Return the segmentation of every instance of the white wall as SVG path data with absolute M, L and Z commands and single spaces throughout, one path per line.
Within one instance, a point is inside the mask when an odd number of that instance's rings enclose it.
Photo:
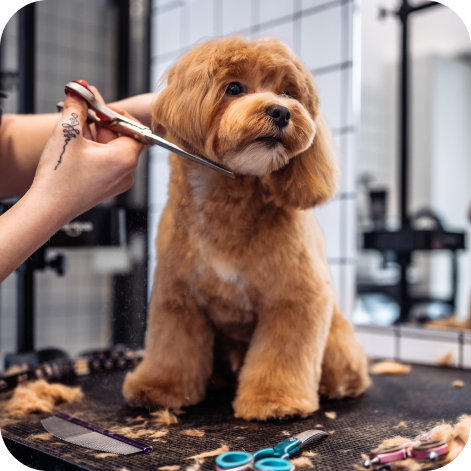
M 355 292 L 354 258 L 355 254 L 355 178 L 354 152 L 357 127 L 353 104 L 355 100 L 355 67 L 356 63 L 353 26 L 358 5 L 354 0 L 240 0 L 236 2 L 232 0 L 153 0 L 152 82 L 155 86 L 162 74 L 178 57 L 202 38 L 227 35 L 239 32 L 253 38 L 264 36 L 277 36 L 294 48 L 314 74 L 320 91 L 321 107 L 333 131 L 343 170 L 340 193 L 333 201 L 315 210 L 327 241 L 327 253 L 336 290 L 342 309 L 350 316 Z M 153 244 L 157 230 L 157 224 L 166 201 L 168 180 L 167 151 L 155 148 L 151 160 L 150 211 L 150 272 L 155 268 L 155 251 Z

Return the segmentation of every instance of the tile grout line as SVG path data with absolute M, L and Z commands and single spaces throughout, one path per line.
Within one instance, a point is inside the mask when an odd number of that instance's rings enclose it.
M 275 26 L 280 26 L 294 22 L 299 19 L 308 17 L 337 7 L 340 9 L 344 4 L 344 0 L 335 0 L 321 5 L 304 10 L 297 11 L 292 14 L 262 23 L 254 24 L 248 27 L 225 34 L 222 30 L 220 34 L 222 36 L 229 36 L 235 34 L 250 34 L 253 29 L 261 30 Z M 162 56 L 171 56 L 175 58 L 188 51 L 191 46 L 187 47 L 165 53 L 160 55 L 162 60 Z M 221 5 L 221 13 L 223 7 L 222 2 L 215 1 L 215 5 Z M 181 6 L 179 2 L 172 9 L 176 8 Z M 222 13 L 219 25 L 222 24 L 223 17 Z M 347 0 L 347 4 L 351 2 L 351 0 Z M 155 58 L 151 57 L 151 61 Z M 169 9 L 164 12 L 170 11 Z M 160 13 L 156 13 L 157 16 Z

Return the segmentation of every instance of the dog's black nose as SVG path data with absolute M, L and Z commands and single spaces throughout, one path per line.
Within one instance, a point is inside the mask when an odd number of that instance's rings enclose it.
M 267 108 L 267 113 L 272 119 L 275 125 L 280 128 L 286 127 L 289 123 L 291 116 L 289 109 L 283 106 L 279 105 L 274 105 Z

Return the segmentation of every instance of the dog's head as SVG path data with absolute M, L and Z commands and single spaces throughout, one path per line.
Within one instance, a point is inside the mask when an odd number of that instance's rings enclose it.
M 154 120 L 164 126 L 174 139 L 188 150 L 222 164 L 238 175 L 248 175 L 260 177 L 272 188 L 274 196 L 280 204 L 306 208 L 323 202 L 331 197 L 336 187 L 336 166 L 330 136 L 319 111 L 317 91 L 312 76 L 297 56 L 278 40 L 260 40 L 249 42 L 238 36 L 220 40 L 211 40 L 189 51 L 167 73 L 167 85 L 158 98 L 154 107 Z

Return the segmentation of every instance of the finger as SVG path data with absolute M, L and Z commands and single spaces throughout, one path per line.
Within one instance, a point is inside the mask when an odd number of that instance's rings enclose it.
M 97 125 L 96 128 L 96 142 L 103 144 L 107 144 L 112 141 L 118 138 L 118 134 L 110 130 L 99 125 Z
M 94 140 L 88 123 L 87 121 L 83 127 L 83 137 L 86 139 L 90 140 Z
M 142 124 L 139 120 L 130 114 L 126 111 L 122 109 L 118 108 L 114 106 L 107 106 L 111 109 L 116 112 L 121 114 L 126 117 L 140 124 Z
M 118 137 L 118 134 L 108 129 L 104 128 L 100 126 L 97 126 L 97 133 L 96 138 L 99 143 L 107 144 Z M 136 122 L 140 123 L 138 120 L 125 111 L 119 108 L 113 106 L 109 106 L 112 110 Z M 99 102 L 106 104 L 102 96 L 96 87 L 90 84 L 89 88 L 93 93 Z
M 92 85 L 89 85 L 89 89 L 90 89 L 97 99 L 99 101 L 103 104 L 105 104 L 105 102 L 102 96 L 96 87 Z
M 118 137 L 118 134 L 108 129 L 98 125 L 96 127 L 96 142 L 104 144 L 107 144 Z M 92 85 L 89 85 L 89 88 L 95 96 L 98 101 L 104 104 L 106 104 L 102 96 L 96 87 Z
M 130 137 L 125 136 L 121 136 L 108 144 L 110 146 L 116 149 L 117 153 L 119 151 L 120 154 L 127 155 L 131 156 L 131 158 L 136 157 L 136 161 L 144 150 L 144 146 L 134 139 Z
M 118 113 L 123 115 L 130 119 L 131 119 L 141 124 L 140 121 L 126 111 L 118 107 L 111 105 L 106 105 L 110 108 Z M 96 87 L 90 84 L 89 88 L 93 93 L 98 100 L 99 101 L 104 104 L 105 104 L 105 102 L 102 96 Z
M 85 100 L 70 92 L 68 92 L 64 101 L 62 116 L 64 121 L 70 121 L 71 117 L 73 117 L 78 120 L 80 124 L 81 129 L 86 122 L 88 115 L 88 106 Z M 76 117 L 71 115 L 77 115 Z

